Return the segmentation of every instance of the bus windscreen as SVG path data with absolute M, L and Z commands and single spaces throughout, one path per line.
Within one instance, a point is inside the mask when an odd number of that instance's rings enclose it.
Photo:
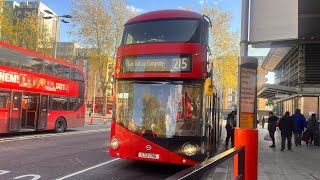
M 117 83 L 117 87 L 116 118 L 117 122 L 123 126 L 136 133 L 141 135 L 145 132 L 154 132 L 157 136 L 169 138 L 175 136 L 200 136 L 201 103 L 202 91 L 203 87 L 200 82 L 188 81 L 163 82 L 157 81 L 141 81 L 119 80 Z
M 142 22 L 131 24 L 126 25 L 123 38 L 122 45 L 138 44 L 159 43 L 165 43 L 163 42 L 170 43 L 174 42 L 189 43 L 200 43 L 201 20 L 181 19 L 177 20 L 162 20 L 146 22 Z

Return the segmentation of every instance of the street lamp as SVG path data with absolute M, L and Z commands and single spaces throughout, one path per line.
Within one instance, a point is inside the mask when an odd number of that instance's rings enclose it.
M 49 10 L 45 10 L 43 11 L 53 16 L 46 16 L 41 18 L 45 19 L 49 19 L 56 18 L 55 36 L 55 41 L 54 54 L 54 58 L 56 58 L 57 50 L 57 30 L 58 22 L 61 20 L 61 22 L 65 23 L 69 23 L 69 22 L 63 19 L 60 19 L 61 18 L 72 18 L 72 16 L 70 15 L 64 15 L 60 16 L 56 15 L 52 12 Z

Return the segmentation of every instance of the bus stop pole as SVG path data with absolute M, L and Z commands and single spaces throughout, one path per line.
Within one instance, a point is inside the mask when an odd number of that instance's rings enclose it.
M 258 62 L 256 58 L 248 57 L 248 45 L 249 11 L 249 0 L 242 0 L 241 32 L 240 53 L 239 61 L 238 66 L 238 88 L 237 117 L 237 128 L 235 129 L 234 136 L 235 146 L 239 146 L 241 145 L 245 146 L 245 160 L 244 180 L 257 180 L 258 176 L 257 168 L 258 164 L 258 135 L 256 118 L 257 108 L 257 70 Z M 235 156 L 234 161 L 234 177 L 238 177 L 238 156 Z

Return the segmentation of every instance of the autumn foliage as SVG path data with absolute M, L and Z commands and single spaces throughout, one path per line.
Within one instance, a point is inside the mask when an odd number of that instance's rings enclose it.
M 218 8 L 214 7 L 205 7 L 200 11 L 211 19 L 212 23 L 212 27 L 210 31 L 210 49 L 212 54 L 209 58 L 213 65 L 214 79 L 216 80 L 215 85 L 220 89 L 226 89 L 230 88 L 237 89 L 237 74 L 238 68 L 239 46 L 239 37 L 238 33 L 234 33 L 230 31 L 230 23 L 232 18 L 230 13 L 222 11 Z
M 6 42 L 11 44 L 31 50 L 43 54 L 48 55 L 52 55 L 53 51 L 53 47 L 54 41 L 50 36 L 49 29 L 46 23 L 41 23 L 41 21 L 45 21 L 44 19 L 40 19 L 37 12 L 28 12 L 22 17 L 17 16 L 16 12 L 5 3 L 4 4 L 4 0 L 0 0 L 0 41 Z
M 72 0 L 72 12 L 74 29 L 71 33 L 83 47 L 89 49 L 89 57 L 90 63 L 94 68 L 98 77 L 103 96 L 103 102 L 106 102 L 106 91 L 111 89 L 110 85 L 116 54 L 116 48 L 120 45 L 124 24 L 133 14 L 126 7 L 125 0 L 111 0 L 107 1 L 103 0 Z M 104 103 L 103 109 L 103 113 L 105 113 L 106 103 Z

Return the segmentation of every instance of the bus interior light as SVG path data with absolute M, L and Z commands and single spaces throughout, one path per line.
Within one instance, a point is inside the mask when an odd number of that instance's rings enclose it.
M 187 156 L 191 156 L 195 155 L 197 147 L 196 149 L 196 146 L 195 146 L 191 144 L 185 144 L 187 145 L 183 146 L 183 150 L 184 152 Z
M 119 145 L 119 140 L 117 138 L 113 137 L 111 141 L 111 146 L 113 150 L 114 150 L 118 149 Z

